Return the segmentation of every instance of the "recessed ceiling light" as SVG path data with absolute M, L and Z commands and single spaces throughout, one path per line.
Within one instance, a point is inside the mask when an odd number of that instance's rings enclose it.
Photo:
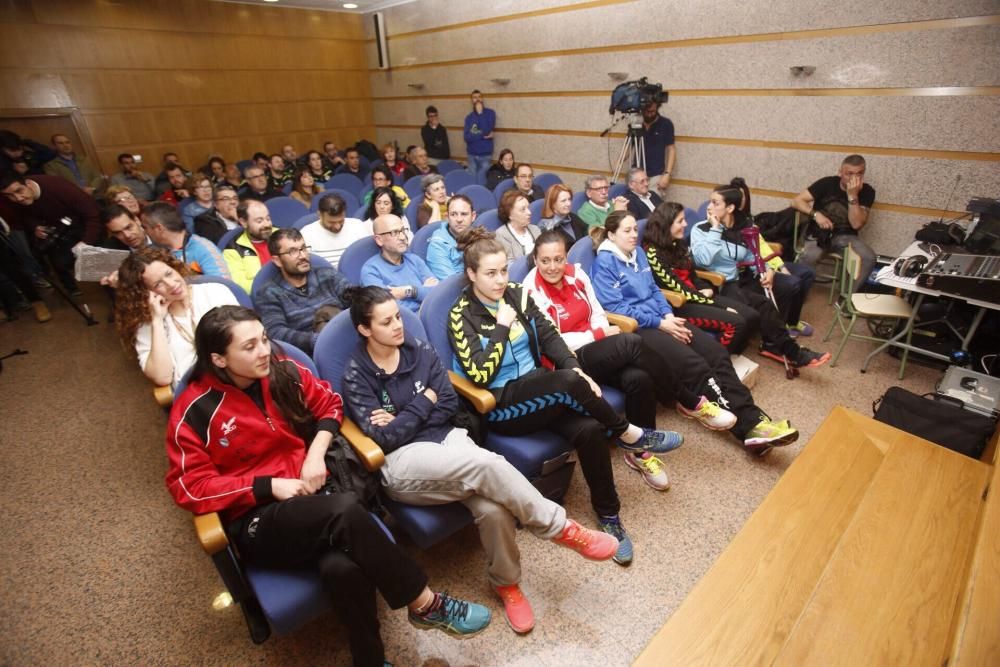
M 264 2 L 274 3 L 278 2 L 278 0 L 264 0 Z
M 345 3 L 341 6 L 346 9 L 357 9 L 358 5 L 355 3 Z

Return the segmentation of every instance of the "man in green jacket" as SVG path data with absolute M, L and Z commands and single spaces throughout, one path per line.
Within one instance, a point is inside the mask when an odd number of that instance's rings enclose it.
M 267 244 L 268 239 L 274 230 L 268 210 L 264 203 L 254 200 L 247 200 L 240 203 L 236 210 L 237 219 L 245 231 L 230 241 L 222 253 L 229 268 L 233 280 L 249 293 L 254 279 L 263 264 L 271 259 Z
M 51 138 L 51 142 L 57 153 L 56 157 L 46 163 L 43 168 L 47 175 L 58 176 L 73 183 L 82 189 L 89 195 L 93 195 L 103 189 L 105 184 L 105 176 L 100 173 L 85 156 L 79 156 L 75 154 L 72 142 L 68 136 L 61 134 L 54 134 Z

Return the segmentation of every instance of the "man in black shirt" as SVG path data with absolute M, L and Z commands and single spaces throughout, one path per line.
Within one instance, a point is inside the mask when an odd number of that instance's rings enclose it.
M 527 198 L 530 203 L 538 199 L 544 199 L 544 193 L 541 187 L 533 183 L 533 169 L 529 164 L 521 163 L 515 169 L 514 184 L 517 190 Z
M 861 272 L 853 287 L 854 292 L 867 280 L 876 263 L 875 252 L 857 235 L 867 222 L 870 210 L 875 200 L 875 189 L 864 182 L 866 163 L 862 156 L 854 154 L 843 159 L 838 175 L 820 178 L 792 200 L 792 207 L 809 216 L 808 237 L 799 261 L 813 267 L 827 251 L 840 253 L 849 243 L 861 259 Z
M 427 122 L 421 129 L 421 134 L 425 149 L 429 157 L 437 160 L 450 159 L 450 147 L 447 132 L 444 126 L 439 123 L 438 116 L 438 110 L 433 105 L 426 107 L 426 114 Z
M 246 186 L 239 192 L 239 199 L 242 201 L 249 199 L 265 202 L 270 199 L 277 197 L 282 196 L 282 191 L 273 189 L 263 168 L 256 166 L 250 166 L 244 172 L 246 182 Z

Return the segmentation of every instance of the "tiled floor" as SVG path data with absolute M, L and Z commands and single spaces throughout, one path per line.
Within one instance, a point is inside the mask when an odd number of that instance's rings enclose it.
M 333 616 L 321 618 L 293 634 L 255 647 L 249 640 L 238 608 L 213 611 L 210 603 L 223 586 L 195 541 L 188 514 L 174 507 L 164 488 L 163 415 L 154 405 L 146 382 L 120 350 L 109 324 L 86 328 L 76 314 L 57 304 L 53 322 L 41 326 L 26 318 L 0 327 L 0 355 L 19 345 L 31 354 L 5 361 L 0 380 L 0 483 L 4 500 L 0 546 L 0 664 L 349 664 L 342 628 Z M 789 383 L 778 365 L 765 360 L 754 396 L 775 417 L 789 417 L 802 432 L 802 441 L 760 460 L 748 458 L 728 435 L 709 432 L 662 409 L 659 424 L 685 433 L 685 445 L 665 457 L 673 485 L 668 492 L 654 492 L 616 456 L 615 473 L 623 504 L 622 517 L 637 547 L 633 566 L 586 562 L 571 552 L 522 533 L 519 538 L 524 566 L 524 589 L 535 608 L 538 624 L 532 634 L 517 637 L 506 625 L 486 582 L 484 559 L 474 527 L 425 552 L 410 550 L 429 572 L 433 586 L 491 605 L 495 622 L 479 636 L 461 641 L 411 628 L 402 612 L 383 610 L 383 633 L 389 658 L 398 666 L 420 665 L 425 667 L 586 665 L 627 666 L 712 563 L 836 403 L 870 415 L 871 402 L 895 381 L 898 361 L 883 355 L 866 375 L 857 372 L 868 343 L 851 342 L 838 368 L 803 371 L 802 377 Z M 566 504 L 571 516 L 594 526 L 584 483 L 577 473 Z M 940 373 L 912 364 L 902 385 L 920 393 L 931 390 Z M 805 314 L 822 331 L 831 314 L 818 289 Z M 92 303 L 99 317 L 105 310 L 95 293 Z M 817 349 L 832 349 L 814 338 L 808 344 Z

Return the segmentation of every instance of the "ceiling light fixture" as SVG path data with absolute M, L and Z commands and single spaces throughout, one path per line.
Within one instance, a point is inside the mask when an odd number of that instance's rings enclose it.
M 345 3 L 341 6 L 345 9 L 357 9 L 358 5 L 355 3 Z

